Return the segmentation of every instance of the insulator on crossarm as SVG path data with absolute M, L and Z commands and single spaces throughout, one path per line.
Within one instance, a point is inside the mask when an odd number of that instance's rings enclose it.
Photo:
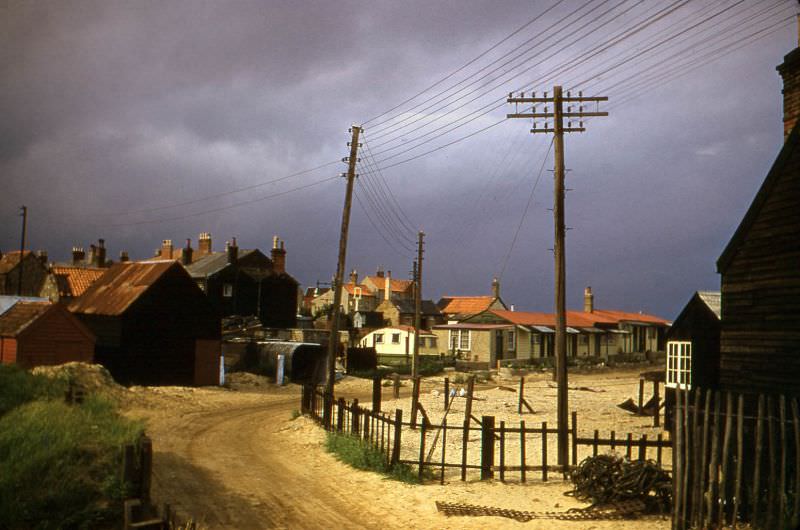
M 569 90 L 567 93 L 567 98 L 570 98 L 571 96 L 571 94 Z
M 579 91 L 579 97 L 581 98 L 583 97 L 582 92 L 583 91 Z
M 349 161 L 349 157 L 344 157 L 340 160 L 345 163 Z
M 525 97 L 525 93 L 523 90 L 520 94 L 520 97 L 523 98 Z
M 581 120 L 579 123 L 580 128 L 583 128 L 583 123 Z
M 509 92 L 508 98 L 511 99 L 513 99 L 513 92 Z
M 572 128 L 572 126 L 571 121 L 568 121 L 568 128 Z

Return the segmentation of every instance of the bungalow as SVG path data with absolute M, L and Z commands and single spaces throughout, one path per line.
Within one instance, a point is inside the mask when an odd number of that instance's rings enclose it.
M 408 326 L 383 327 L 370 332 L 360 340 L 359 347 L 366 348 L 375 348 L 377 355 L 396 358 L 413 355 L 415 328 Z M 439 355 L 437 335 L 421 329 L 419 355 Z
M 94 354 L 95 337 L 80 321 L 60 304 L 54 304 L 47 301 L 32 301 L 20 300 L 0 315 L 0 364 L 8 364 L 15 363 L 26 368 L 44 365 L 56 365 L 74 361 L 85 362 L 92 362 Z
M 127 384 L 211 385 L 219 383 L 221 325 L 219 316 L 195 282 L 178 262 L 171 260 L 115 264 L 80 296 L 71 302 L 68 307 L 96 336 L 95 361 L 105 366 L 118 381 Z
M 487 368 L 494 365 L 498 359 L 509 358 L 515 358 L 516 336 L 516 326 L 509 323 L 458 322 L 434 326 L 432 331 L 437 338 L 440 353 L 452 355 L 459 359 L 471 362 L 485 364 Z

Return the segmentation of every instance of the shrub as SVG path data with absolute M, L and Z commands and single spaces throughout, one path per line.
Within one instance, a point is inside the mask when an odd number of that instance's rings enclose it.
M 129 487 L 121 481 L 121 453 L 123 445 L 137 441 L 142 434 L 142 424 L 118 416 L 110 402 L 95 396 L 88 396 L 81 406 L 70 406 L 58 401 L 34 401 L 21 405 L 0 418 L 0 521 L 9 528 L 88 528 L 113 526 L 109 522 L 119 520 L 123 500 Z
M 387 463 L 385 454 L 356 437 L 333 433 L 327 433 L 326 449 L 335 455 L 337 459 L 357 469 L 371 471 L 383 474 L 392 479 L 408 483 L 419 483 L 418 474 L 407 464 L 397 464 L 391 465 Z
M 42 376 L 36 376 L 15 365 L 0 364 L 0 416 L 23 404 L 40 398 L 49 399 L 57 397 L 63 397 L 67 386 L 65 381 L 55 380 Z

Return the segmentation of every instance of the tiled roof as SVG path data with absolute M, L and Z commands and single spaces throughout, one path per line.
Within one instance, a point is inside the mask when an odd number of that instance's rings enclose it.
M 496 298 L 489 296 L 446 296 L 439 300 L 438 305 L 442 313 L 453 314 L 475 314 L 487 310 Z
M 608 318 L 617 322 L 627 321 L 628 322 L 636 322 L 664 325 L 668 325 L 669 321 L 659 317 L 643 313 L 636 313 L 612 310 L 594 310 L 593 313 L 588 313 L 586 314 L 597 315 Z
M 372 291 L 368 286 L 363 285 L 353 285 L 352 283 L 348 283 L 343 285 L 343 289 L 347 291 L 350 294 L 355 294 L 356 287 L 361 288 L 361 297 L 374 297 L 374 293 Z
M 15 337 L 43 314 L 51 308 L 52 304 L 49 302 L 38 302 L 20 301 L 0 316 L 0 336 L 11 337 Z
M 84 293 L 69 304 L 69 310 L 76 313 L 95 314 L 99 315 L 114 316 L 124 313 L 128 307 L 150 288 L 163 274 L 173 267 L 181 267 L 176 261 L 170 260 L 152 262 L 132 262 L 118 263 L 109 268 L 105 274 L 91 285 Z
M 596 310 L 592 312 L 572 311 L 566 311 L 566 325 L 572 327 L 593 327 L 598 324 L 617 324 L 623 321 L 649 323 L 667 325 L 667 321 L 655 316 L 638 313 L 629 313 L 620 311 Z M 518 325 L 533 326 L 537 325 L 544 326 L 555 326 L 555 315 L 551 313 L 494 310 L 490 312 L 501 318 Z
M 20 251 L 10 251 L 0 257 L 0 274 L 4 274 L 14 269 L 20 261 Z M 26 250 L 24 253 L 25 256 L 31 254 L 31 251 Z
M 90 285 L 91 285 L 105 273 L 107 269 L 60 266 L 53 266 L 52 271 L 56 278 L 60 297 L 76 297 L 82 295 Z
M 413 282 L 412 280 L 401 280 L 392 278 L 390 281 L 390 288 L 392 292 L 405 292 L 412 286 Z M 363 281 L 370 280 L 375 286 L 377 290 L 385 290 L 386 279 L 385 277 L 375 276 L 367 276 Z

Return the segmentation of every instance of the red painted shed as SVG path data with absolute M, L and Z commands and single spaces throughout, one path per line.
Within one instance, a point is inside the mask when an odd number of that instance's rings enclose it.
M 44 365 L 56 365 L 76 361 L 92 363 L 94 355 L 95 337 L 87 327 L 61 305 L 42 302 L 19 301 L 0 316 L 0 362 L 7 364 L 15 363 L 26 368 Z

